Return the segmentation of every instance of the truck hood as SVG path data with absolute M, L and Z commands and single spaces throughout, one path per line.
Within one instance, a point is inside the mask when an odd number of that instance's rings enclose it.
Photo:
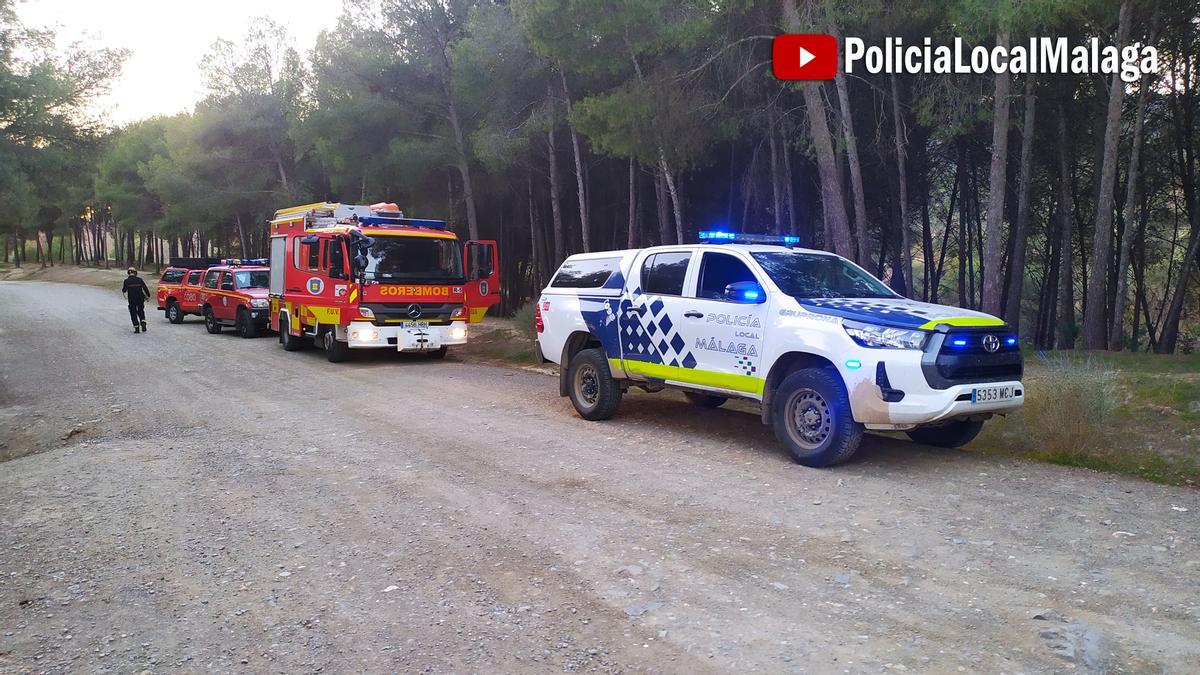
M 250 298 L 255 299 L 266 299 L 269 295 L 269 289 L 265 288 L 246 288 L 244 289 L 240 289 L 240 292 Z
M 801 307 L 811 312 L 880 325 L 902 328 L 932 329 L 941 324 L 970 327 L 1005 326 L 1004 322 L 996 317 L 980 312 L 956 307 L 921 302 L 900 298 L 796 298 Z

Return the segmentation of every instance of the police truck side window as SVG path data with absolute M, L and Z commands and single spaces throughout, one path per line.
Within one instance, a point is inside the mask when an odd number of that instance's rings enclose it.
M 585 259 L 565 262 L 551 282 L 551 287 L 564 288 L 598 288 L 603 286 L 617 269 L 619 258 L 605 258 L 603 259 Z
M 725 287 L 731 283 L 757 280 L 746 264 L 734 256 L 728 254 L 711 252 L 705 252 L 703 256 L 697 297 L 707 299 L 725 300 Z
M 643 266 L 642 275 L 642 289 L 644 293 L 660 295 L 682 295 L 684 282 L 691 255 L 688 251 L 678 252 L 657 253 L 646 260 Z

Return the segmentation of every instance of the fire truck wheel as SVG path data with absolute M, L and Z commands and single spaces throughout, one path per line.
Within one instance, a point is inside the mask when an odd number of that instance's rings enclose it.
M 580 351 L 571 358 L 568 368 L 569 396 L 578 413 L 585 419 L 594 421 L 610 419 L 615 413 L 622 398 L 622 389 L 611 374 L 605 353 L 602 348 L 593 348 Z
M 440 360 L 444 358 L 448 350 L 447 346 L 443 345 L 437 349 L 429 352 L 427 352 L 427 356 L 432 359 L 436 360 Z
M 323 332 L 323 343 L 327 358 L 331 362 L 335 363 L 345 361 L 349 355 L 349 347 L 347 342 L 336 339 L 336 333 L 333 327 L 330 327 Z
M 242 307 L 237 313 L 236 326 L 238 334 L 243 338 L 256 338 L 258 332 L 256 324 L 249 319 L 247 311 Z
M 179 324 L 183 322 L 184 318 L 184 315 L 176 300 L 172 300 L 168 302 L 166 313 L 167 318 L 171 324 Z
M 290 321 L 287 314 L 281 313 L 279 316 L 279 340 L 282 347 L 287 351 L 298 351 L 304 348 L 305 345 L 304 338 L 291 335 L 289 331 L 289 325 Z
M 217 320 L 210 307 L 205 307 L 203 315 L 207 332 L 211 334 L 218 334 L 222 332 L 222 325 Z

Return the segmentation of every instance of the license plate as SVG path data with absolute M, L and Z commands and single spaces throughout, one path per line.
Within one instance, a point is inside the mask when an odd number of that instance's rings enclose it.
M 410 329 L 427 330 L 430 326 L 429 322 L 423 321 L 407 321 L 401 323 L 401 328 Z
M 973 388 L 972 393 L 972 404 L 980 404 L 1009 401 L 1015 399 L 1015 386 L 1011 385 L 1005 386 Z

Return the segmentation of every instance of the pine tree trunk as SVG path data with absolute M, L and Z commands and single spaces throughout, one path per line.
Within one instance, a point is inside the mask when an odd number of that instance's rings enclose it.
M 556 147 L 553 124 L 547 131 L 547 157 L 549 168 L 549 182 L 554 238 L 554 253 L 555 259 L 551 265 L 556 266 L 562 263 L 566 256 L 566 241 L 561 212 L 561 207 L 559 195 L 559 180 L 556 153 Z
M 590 242 L 591 238 L 588 207 L 583 166 L 578 133 L 569 122 L 572 106 L 571 97 L 568 89 L 564 71 L 560 67 L 559 70 L 568 118 L 568 127 L 571 139 L 574 158 L 577 190 L 577 198 L 580 216 L 582 247 L 584 252 L 588 252 L 592 249 Z
M 1016 221 L 1012 233 L 1012 256 L 1009 263 L 1009 287 L 1007 293 L 1007 304 L 1003 316 L 1014 332 L 1020 333 L 1021 312 L 1027 243 L 1031 203 L 1032 181 L 1032 152 L 1036 107 L 1035 78 L 1030 74 L 1025 81 L 1024 112 L 1019 177 L 1019 189 Z
M 826 241 L 826 246 L 839 255 L 859 261 L 860 257 L 852 236 L 842 189 L 842 185 L 835 158 L 834 148 L 819 83 L 806 82 L 801 85 L 804 97 L 806 110 L 816 151 L 821 190 L 822 210 L 832 241 Z
M 846 78 L 840 67 L 835 75 L 834 81 L 841 113 L 842 130 L 845 142 L 851 181 L 854 212 L 854 231 L 852 235 L 857 248 L 855 255 L 855 260 L 863 260 L 863 253 L 861 248 L 867 232 L 865 194 L 856 136 L 854 131 Z M 888 236 L 884 233 L 880 236 Z
M 1001 286 L 1003 282 L 1001 271 L 1002 239 L 1002 223 L 1004 215 L 1004 200 L 1006 184 L 1007 154 L 1011 80 L 1008 70 L 995 74 L 993 109 L 992 157 L 989 175 L 987 212 L 983 236 L 984 252 L 980 263 L 982 311 L 998 316 L 1004 312 L 1001 303 Z M 996 39 L 997 46 L 1008 46 L 1008 34 L 1001 30 Z
M 907 151 L 900 107 L 897 81 L 894 73 L 890 79 L 892 99 L 892 109 L 899 184 L 900 238 L 900 250 L 901 272 L 911 297 L 915 284 L 912 279 L 913 269 L 908 213 L 908 194 Z
M 636 184 L 637 174 L 636 160 L 631 156 L 629 160 L 628 175 L 628 226 L 626 244 L 627 248 L 633 249 L 638 247 L 640 239 L 637 224 L 637 217 L 638 213 Z
M 1114 73 L 1110 83 L 1104 141 L 1103 160 L 1096 205 L 1092 255 L 1092 268 L 1085 291 L 1086 297 L 1083 327 L 1083 348 L 1088 349 L 1103 349 L 1107 347 L 1107 324 L 1105 320 L 1106 296 L 1105 282 L 1107 278 L 1112 238 L 1114 190 L 1124 86 L 1119 73 Z M 1119 49 L 1126 43 L 1129 31 L 1130 0 L 1122 0 L 1116 44 Z
M 660 245 L 670 244 L 671 231 L 669 210 L 663 176 L 660 169 L 655 175 L 656 202 L 658 218 L 659 242 Z
M 675 179 L 667 162 L 664 151 L 660 148 L 659 150 L 660 164 L 662 168 L 664 180 L 673 208 L 676 243 L 682 244 L 686 241 L 683 223 L 683 209 L 680 196 L 676 184 Z
M 772 207 L 773 233 L 778 234 L 782 233 L 783 229 L 782 199 L 779 173 L 780 157 L 775 135 L 775 123 L 774 106 L 769 101 L 766 108 L 768 115 L 767 134 L 770 157 L 770 167 L 772 194 Z
M 1062 350 L 1073 349 L 1076 334 L 1074 300 L 1074 281 L 1072 256 L 1073 236 L 1072 227 L 1073 223 L 1071 195 L 1069 150 L 1067 145 L 1066 114 L 1062 101 L 1057 104 L 1058 122 L 1059 200 L 1058 208 L 1059 264 L 1059 277 L 1057 329 L 1057 349 Z
M 1124 348 L 1124 319 L 1127 297 L 1127 273 L 1134 234 L 1128 226 L 1122 236 L 1116 272 L 1116 288 L 1107 348 L 1118 352 Z M 1151 74 L 1147 73 L 1141 77 L 1130 158 L 1126 181 L 1125 209 L 1129 216 L 1128 221 L 1134 222 L 1133 212 L 1136 204 L 1140 154 L 1144 131 L 1144 123 L 1150 86 L 1152 81 Z

